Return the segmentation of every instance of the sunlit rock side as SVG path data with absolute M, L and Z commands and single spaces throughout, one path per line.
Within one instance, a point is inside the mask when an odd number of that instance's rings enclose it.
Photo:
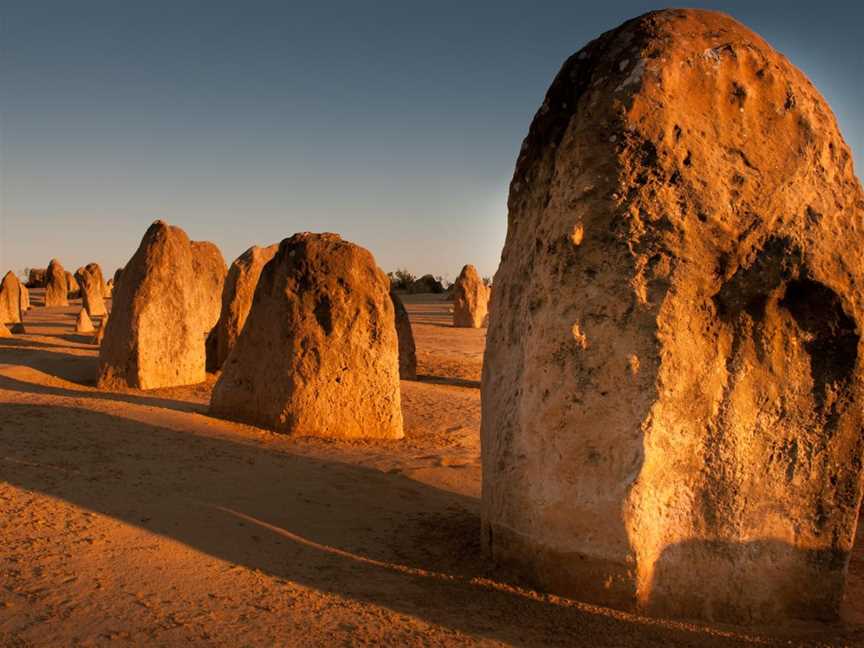
M 672 9 L 648 14 L 603 35 L 566 61 L 550 88 L 524 142 L 510 187 L 507 241 L 495 282 L 482 385 L 483 541 L 493 557 L 550 590 L 648 613 L 748 622 L 790 617 L 832 618 L 838 610 L 861 497 L 862 379 L 859 338 L 864 317 L 862 264 L 864 196 L 830 108 L 802 73 L 751 31 L 721 13 Z

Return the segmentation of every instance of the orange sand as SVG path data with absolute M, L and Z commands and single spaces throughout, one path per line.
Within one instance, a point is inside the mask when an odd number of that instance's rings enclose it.
M 864 548 L 859 544 L 853 558 L 843 624 L 747 629 L 648 619 L 532 592 L 495 571 L 484 559 L 479 548 L 479 382 L 485 331 L 451 327 L 450 305 L 435 295 L 404 296 L 417 341 L 420 381 L 402 383 L 406 438 L 401 441 L 345 442 L 285 438 L 259 429 L 210 418 L 206 412 L 212 381 L 196 387 L 118 394 L 94 390 L 97 349 L 73 331 L 79 300 L 67 308 L 35 309 L 24 318 L 29 334 L 0 341 L 0 646 L 162 645 L 166 646 L 385 645 L 731 646 L 746 643 L 864 644 Z M 42 291 L 33 291 L 34 303 L 40 304 Z

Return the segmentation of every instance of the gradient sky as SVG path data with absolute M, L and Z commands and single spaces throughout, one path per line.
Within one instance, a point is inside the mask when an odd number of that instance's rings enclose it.
M 303 230 L 332 231 L 369 248 L 386 271 L 398 267 L 455 277 L 464 263 L 473 262 L 485 276 L 495 273 L 506 230 L 506 194 L 519 146 L 551 80 L 565 59 L 597 35 L 658 5 L 641 2 L 449 2 L 320 2 L 294 7 L 287 2 L 200 0 L 142 1 L 0 0 L 0 270 L 46 265 L 54 255 L 69 269 L 97 260 L 109 274 L 132 255 L 149 223 L 159 217 L 183 227 L 193 239 L 218 243 L 228 263 L 252 244 L 269 244 Z M 690 3 L 727 11 L 758 32 L 808 74 L 833 107 L 861 174 L 864 140 L 864 3 L 789 1 Z

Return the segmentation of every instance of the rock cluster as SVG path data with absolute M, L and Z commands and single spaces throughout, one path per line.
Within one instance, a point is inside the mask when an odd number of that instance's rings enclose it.
M 213 391 L 211 410 L 215 415 L 250 423 L 288 434 L 351 438 L 366 437 L 399 438 L 403 436 L 400 397 L 398 343 L 388 280 L 367 250 L 341 239 L 338 235 L 302 233 L 282 241 L 274 258 L 263 267 L 248 317 L 240 336 L 225 363 L 222 374 Z
M 488 312 L 488 306 L 490 291 L 481 278 L 475 267 L 471 264 L 464 266 L 454 285 L 453 323 L 455 327 L 474 328 L 480 328 L 485 325 Z
M 723 14 L 689 9 L 650 13 L 599 37 L 567 61 L 550 87 L 522 148 L 510 188 L 507 240 L 495 282 L 482 381 L 483 541 L 490 554 L 550 590 L 651 613 L 747 622 L 800 616 L 830 618 L 837 614 L 858 516 L 864 452 L 864 362 L 860 356 L 864 314 L 861 251 L 864 247 L 864 196 L 830 108 L 801 72 L 752 32 Z
M 207 370 L 213 372 L 219 370 L 236 344 L 246 322 L 261 272 L 265 264 L 271 260 L 278 250 L 278 243 L 267 247 L 252 246 L 233 262 L 228 272 L 222 293 L 219 319 L 211 334 L 208 344 L 207 359 Z
M 45 276 L 45 307 L 61 307 L 68 306 L 68 287 L 66 273 L 63 267 L 57 259 L 52 259 L 47 269 Z

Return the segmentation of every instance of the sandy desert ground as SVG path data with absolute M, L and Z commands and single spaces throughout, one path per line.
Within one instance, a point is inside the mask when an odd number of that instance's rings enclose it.
M 26 315 L 27 335 L 0 340 L 0 624 L 0 646 L 157 645 L 161 646 L 394 645 L 728 646 L 746 644 L 864 644 L 864 550 L 860 543 L 853 558 L 843 623 L 748 629 L 649 619 L 533 592 L 495 570 L 483 559 L 478 539 L 480 376 L 485 331 L 452 328 L 447 302 L 428 296 L 405 296 L 418 348 L 420 380 L 401 383 L 407 436 L 403 441 L 345 442 L 288 438 L 206 415 L 212 379 L 200 386 L 151 392 L 109 393 L 94 390 L 98 349 L 72 331 L 79 302 L 65 309 L 35 309 Z

